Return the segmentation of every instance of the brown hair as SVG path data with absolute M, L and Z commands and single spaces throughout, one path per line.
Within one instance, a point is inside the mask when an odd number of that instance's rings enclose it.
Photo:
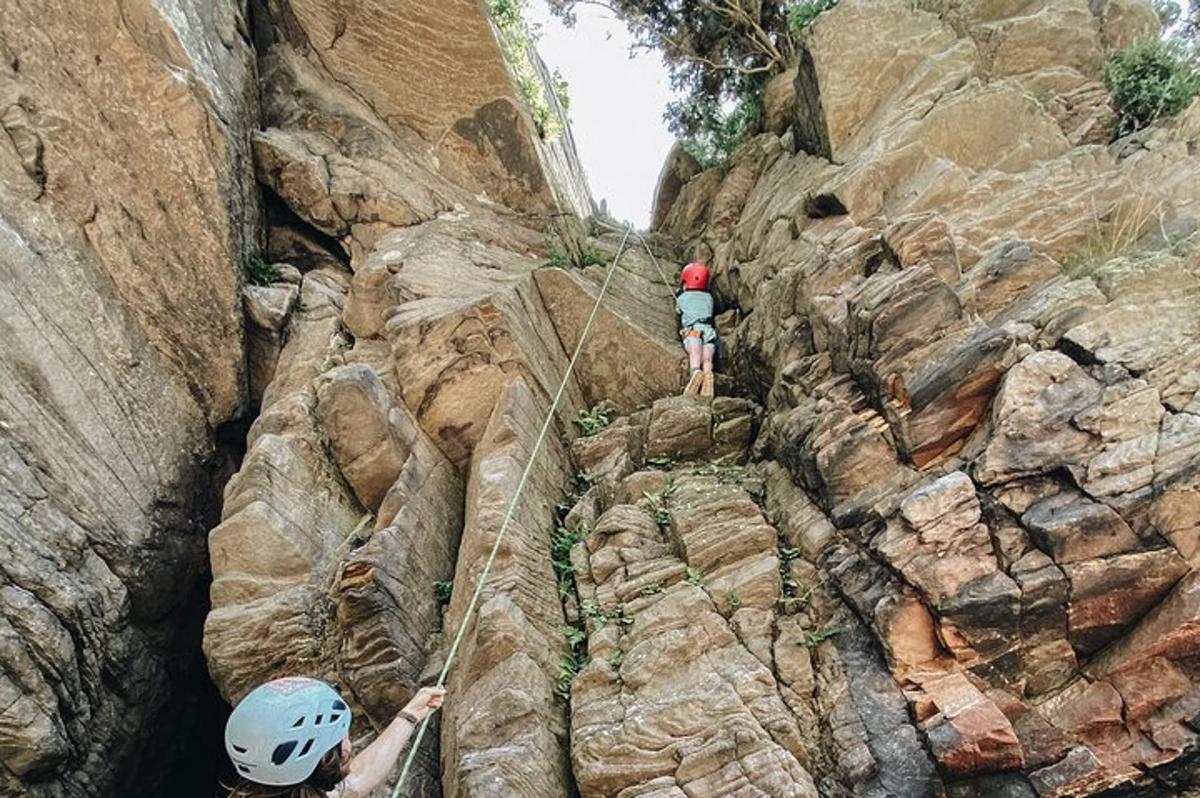
M 302 784 L 275 787 L 260 784 L 243 779 L 229 790 L 228 798 L 326 798 L 346 776 L 340 743 L 322 757 L 313 773 Z

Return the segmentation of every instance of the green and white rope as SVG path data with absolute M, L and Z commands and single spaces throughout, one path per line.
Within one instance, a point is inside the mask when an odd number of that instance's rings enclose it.
M 627 226 L 616 255 L 608 268 L 606 276 L 557 391 L 523 471 L 498 533 L 452 643 L 435 686 L 443 687 L 452 664 L 462 643 L 503 540 L 514 515 L 516 507 L 526 486 L 535 461 L 543 446 L 568 384 L 608 289 L 618 261 L 625 250 L 632 227 Z M 428 714 L 419 726 L 416 737 L 413 741 L 397 782 L 390 794 L 390 798 L 397 798 L 411 768 L 430 721 Z

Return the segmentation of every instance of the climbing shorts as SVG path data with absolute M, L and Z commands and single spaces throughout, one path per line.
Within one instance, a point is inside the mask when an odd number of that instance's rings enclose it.
M 692 338 L 700 338 L 703 343 L 706 347 L 716 348 L 717 334 L 715 328 L 710 324 L 703 322 L 697 322 L 681 332 L 681 337 L 686 344 L 687 339 Z

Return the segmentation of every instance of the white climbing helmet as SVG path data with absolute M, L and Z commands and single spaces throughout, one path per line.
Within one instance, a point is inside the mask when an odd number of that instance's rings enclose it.
M 306 677 L 290 677 L 273 680 L 254 689 L 239 702 L 229 718 L 225 732 L 226 749 L 240 776 L 260 784 L 271 786 L 288 786 L 302 783 L 313 773 L 322 757 L 346 737 L 351 721 L 351 712 L 336 691 L 325 682 Z

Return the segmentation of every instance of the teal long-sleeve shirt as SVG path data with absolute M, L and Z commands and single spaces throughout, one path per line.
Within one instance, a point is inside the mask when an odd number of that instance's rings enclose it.
M 712 295 L 705 291 L 695 291 L 689 290 L 681 293 L 676 300 L 676 306 L 681 318 L 680 329 L 688 329 L 694 324 L 701 322 L 711 322 L 714 308 Z

